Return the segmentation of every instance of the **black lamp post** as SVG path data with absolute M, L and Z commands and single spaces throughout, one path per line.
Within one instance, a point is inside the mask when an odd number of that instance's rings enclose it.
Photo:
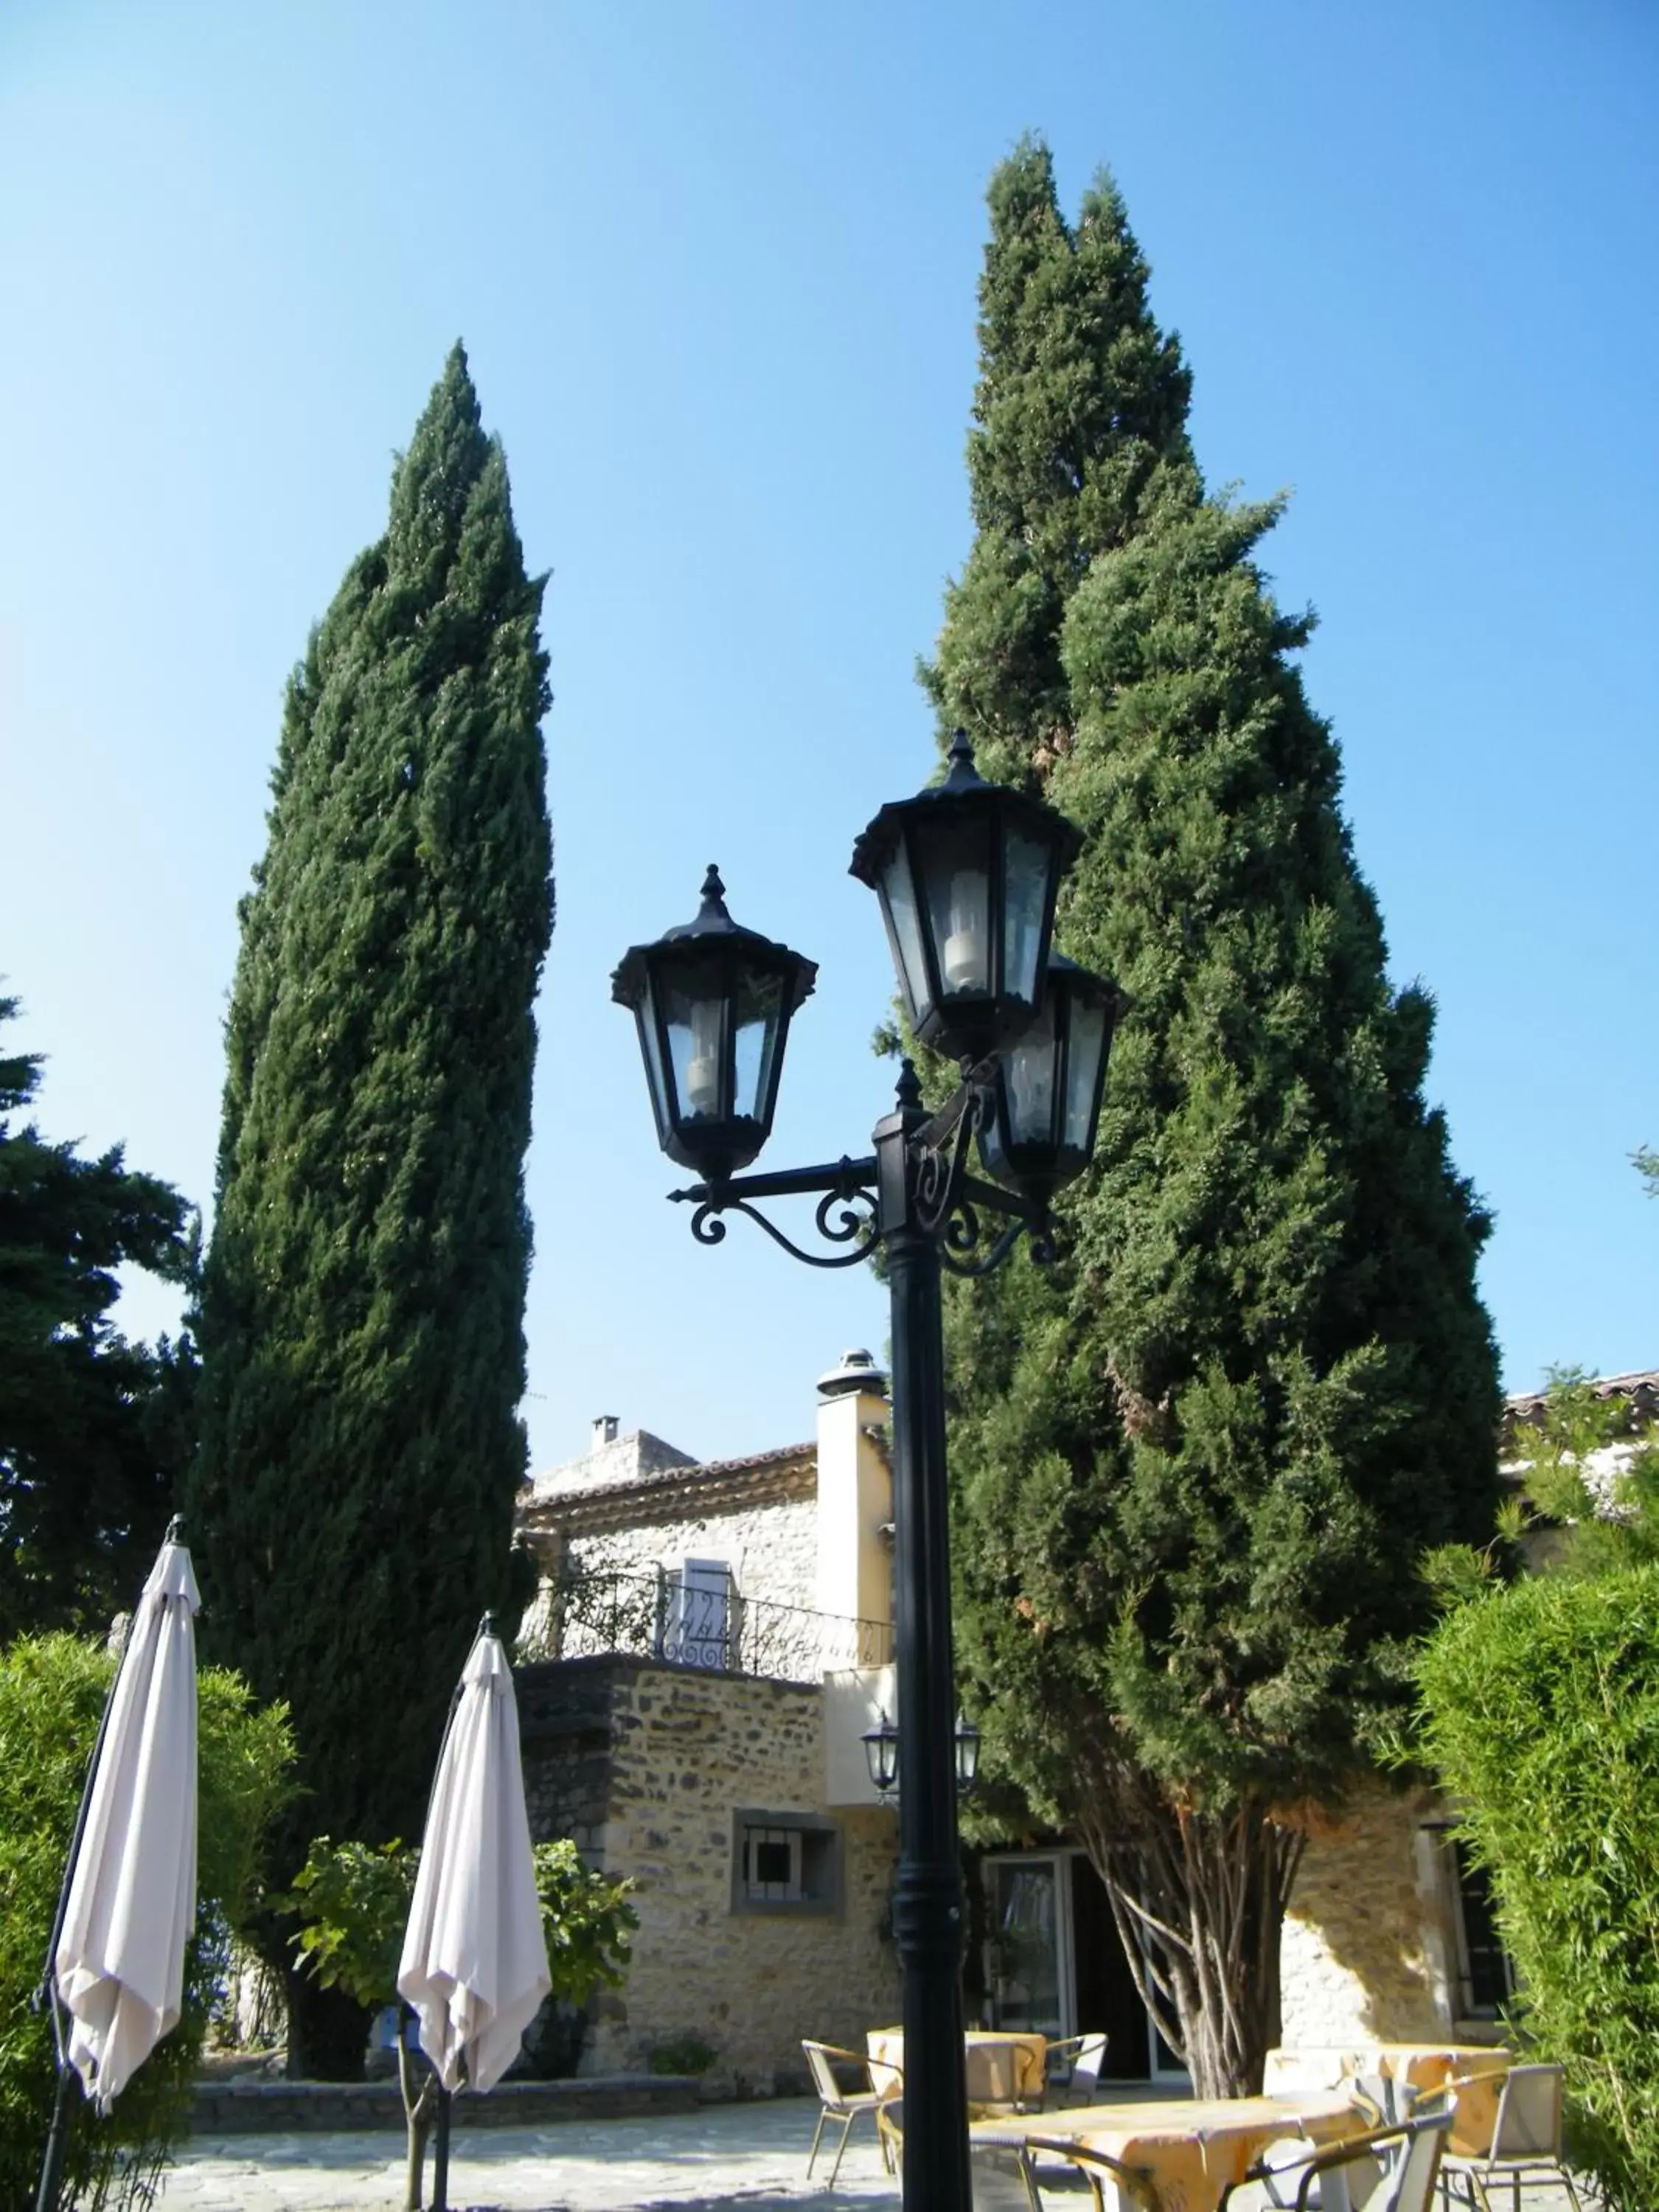
M 957 1835 L 957 1777 L 976 1766 L 978 1735 L 956 1716 L 951 1623 L 940 1272 L 988 1273 L 1027 1231 L 1040 1257 L 1049 1249 L 1048 1200 L 1091 1156 L 1115 1001 L 1114 988 L 1052 954 L 1056 890 L 1081 842 L 1074 824 L 1036 799 L 983 781 L 958 731 L 943 784 L 882 809 L 855 843 L 851 872 L 878 890 L 908 1012 L 919 1038 L 960 1062 L 963 1078 L 952 1100 L 930 1117 L 907 1060 L 892 1112 L 876 1125 L 871 1157 L 743 1176 L 769 1133 L 789 1019 L 813 987 L 814 963 L 731 921 L 717 872 L 709 869 L 697 920 L 627 954 L 613 976 L 613 997 L 635 1012 L 662 1149 L 702 1179 L 671 1196 L 693 1205 L 692 1234 L 709 1245 L 725 1239 L 726 1212 L 744 1213 L 796 1257 L 818 1267 L 852 1266 L 883 1249 L 891 1297 L 897 1719 L 865 1739 L 871 1765 L 896 1780 L 900 1729 L 905 1753 L 893 1926 L 904 1970 L 905 2212 L 968 2212 L 970 2200 L 960 1974 L 965 1927 Z M 757 1200 L 816 1194 L 817 1234 L 841 1251 L 806 1252 L 759 1211 Z M 993 1184 L 969 1172 L 969 1146 L 975 1135 Z M 1007 1217 L 1000 1235 L 984 1243 L 981 1213 Z

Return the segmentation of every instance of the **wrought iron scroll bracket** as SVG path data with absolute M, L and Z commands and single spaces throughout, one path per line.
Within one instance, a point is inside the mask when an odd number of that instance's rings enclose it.
M 855 1162 L 845 1157 L 836 1165 L 735 1179 L 719 1185 L 700 1184 L 669 1194 L 673 1200 L 695 1205 L 690 1227 L 695 1239 L 707 1246 L 722 1243 L 728 1231 L 724 1215 L 738 1212 L 756 1223 L 774 1243 L 802 1263 L 825 1270 L 853 1267 L 868 1259 L 876 1246 L 878 1230 L 873 1159 Z M 779 1228 L 753 1201 L 759 1197 L 810 1195 L 819 1194 L 813 1218 L 817 1232 L 826 1244 L 850 1248 L 829 1253 L 807 1250 Z

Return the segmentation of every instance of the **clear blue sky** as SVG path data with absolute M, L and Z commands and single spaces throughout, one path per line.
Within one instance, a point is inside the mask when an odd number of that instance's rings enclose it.
M 1659 1136 L 1654 869 L 1659 14 L 1644 0 L 1379 4 L 762 4 L 762 0 L 546 4 L 9 0 L 0 17 L 0 972 L 27 1007 L 15 1042 L 50 1054 L 40 1121 L 210 1196 L 235 903 L 258 851 L 283 678 L 352 556 L 382 528 L 389 471 L 458 333 L 507 453 L 529 560 L 552 571 L 545 629 L 556 701 L 547 726 L 560 918 L 546 975 L 530 1190 L 538 1245 L 528 1316 L 534 1462 L 570 1456 L 601 1412 L 713 1456 L 809 1434 L 814 1378 L 848 1345 L 884 1343 L 884 1297 L 865 1277 L 810 1275 L 740 1223 L 718 1253 L 694 1249 L 652 1137 L 630 1024 L 607 994 L 622 950 L 691 914 L 703 865 L 720 862 L 736 915 L 818 958 L 821 988 L 799 1019 L 769 1165 L 860 1150 L 889 1090 L 865 1045 L 892 988 L 873 900 L 844 872 L 854 832 L 931 769 L 930 719 L 911 676 L 969 538 L 963 464 L 987 174 L 1024 130 L 1049 137 L 1068 203 L 1109 161 L 1196 374 L 1195 441 L 1211 481 L 1295 495 L 1266 553 L 1285 601 L 1320 610 L 1307 681 L 1342 742 L 1358 855 L 1381 896 L 1397 977 L 1422 976 L 1440 1004 L 1431 1090 L 1449 1112 L 1456 1158 L 1498 1214 L 1483 1278 L 1513 1389 L 1565 1358 L 1609 1370 L 1659 1363 L 1659 1223 L 1626 1158 Z M 168 1312 L 143 1285 L 124 1304 L 142 1328 Z

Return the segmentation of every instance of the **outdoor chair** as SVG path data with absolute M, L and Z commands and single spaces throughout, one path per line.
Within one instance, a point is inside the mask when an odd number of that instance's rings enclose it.
M 866 2112 L 876 2116 L 878 2137 L 888 2170 L 891 2171 L 887 2142 L 880 2128 L 880 2107 L 902 2087 L 900 2069 L 886 2062 L 816 2041 L 803 2039 L 802 2046 L 821 2107 L 809 2154 L 807 2174 L 809 2180 L 826 2124 L 833 2118 L 841 2120 L 842 2130 L 828 2186 L 834 2188 L 852 2125 Z M 871 2087 L 850 2092 L 842 2090 L 835 2069 L 837 2063 L 859 2069 Z M 878 2076 L 890 2076 L 884 2085 Z
M 1428 2212 L 1453 2115 L 1449 2106 L 1392 2127 L 1376 2130 L 1322 2147 L 1308 2146 L 1308 2154 L 1295 2164 L 1260 2164 L 1222 2196 L 1221 2212 L 1245 2212 L 1245 2207 L 1263 2203 L 1293 2206 L 1296 2212 L 1311 2212 L 1311 2207 L 1344 2205 L 1357 2212 Z
M 1028 2136 L 1024 2142 L 1029 2165 L 1038 2153 L 1048 2154 L 1068 2163 L 1074 2177 L 1080 2177 L 1089 2188 L 1095 2212 L 1159 2212 L 1159 2199 L 1149 2175 L 1115 2158 L 1061 2137 Z M 1034 2188 L 1041 2182 L 1041 2177 L 1033 2172 Z
M 1095 2102 L 1106 2055 L 1108 2038 L 1098 2033 L 1075 2036 L 1048 2045 L 1045 2056 L 1045 2097 L 1056 2094 L 1059 2101 L 1074 2106 Z M 1057 2075 L 1055 2061 L 1066 2068 L 1063 2079 Z
M 1483 2154 L 1448 2153 L 1441 2164 L 1440 2186 L 1447 2205 L 1451 2203 L 1454 2180 L 1462 2185 L 1458 2194 L 1480 2212 L 1490 2212 L 1489 2188 L 1495 2183 L 1508 2183 L 1516 2212 L 1519 2212 L 1521 2189 L 1530 2185 L 1546 2185 L 1564 2190 L 1575 2212 L 1580 2206 L 1574 2183 L 1562 2163 L 1563 2068 L 1558 2063 L 1534 2063 L 1510 2067 L 1502 2085 L 1491 2143 Z M 1456 2094 L 1473 2076 L 1447 2083 L 1443 2091 L 1449 2110 L 1455 2106 Z

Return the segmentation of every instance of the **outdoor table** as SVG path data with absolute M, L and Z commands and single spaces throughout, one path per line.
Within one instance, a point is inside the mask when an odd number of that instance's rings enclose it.
M 1298 2087 L 1324 2087 L 1360 2073 L 1375 2073 L 1410 2087 L 1419 2098 L 1431 2095 L 1452 2079 L 1464 2081 L 1455 2100 L 1455 2117 L 1447 2148 L 1462 2155 L 1483 2154 L 1491 2144 L 1504 2075 L 1514 2062 L 1507 2046 L 1398 2042 L 1343 2046 L 1285 2047 L 1268 2052 L 1263 2087 L 1271 2093 Z
M 969 2130 L 975 2141 L 1013 2144 L 1034 2136 L 1065 2140 L 1101 2153 L 1146 2176 L 1163 2212 L 1215 2212 L 1224 2191 L 1243 2179 L 1269 2143 L 1299 2135 L 1316 2143 L 1326 2143 L 1360 2131 L 1361 2125 L 1350 2099 L 1338 2093 L 1218 2100 L 1175 2099 L 1097 2105 L 975 2123 Z
M 970 2031 L 965 2034 L 968 2102 L 970 2106 L 1011 2106 L 1041 2103 L 1044 2090 L 1047 2039 L 1041 2032 Z M 904 2039 L 902 2027 L 870 2031 L 866 2041 L 871 2058 L 902 2070 Z

